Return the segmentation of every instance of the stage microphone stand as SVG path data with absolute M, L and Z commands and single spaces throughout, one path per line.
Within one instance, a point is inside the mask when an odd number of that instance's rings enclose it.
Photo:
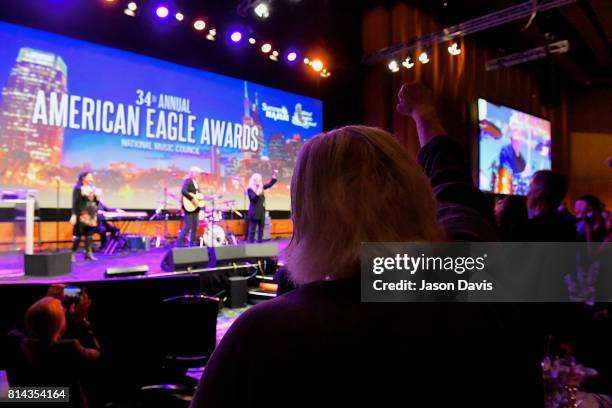
M 60 183 L 61 179 L 58 175 L 56 178 L 56 252 L 59 252 L 60 248 L 59 247 L 59 229 L 60 207 Z

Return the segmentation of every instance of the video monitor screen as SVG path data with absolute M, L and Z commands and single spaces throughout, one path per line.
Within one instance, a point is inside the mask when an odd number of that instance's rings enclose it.
M 551 169 L 551 126 L 550 121 L 501 105 L 479 98 L 478 103 L 479 131 L 479 186 L 481 190 L 499 194 L 526 195 L 533 175 L 537 170 Z
M 254 83 L 16 25 L 0 22 L 0 191 L 22 188 L 37 190 L 40 207 L 55 207 L 58 187 L 61 208 L 70 207 L 73 187 L 81 170 L 92 170 L 95 184 L 104 194 L 104 201 L 108 206 L 131 209 L 155 209 L 167 201 L 169 207 L 179 207 L 180 188 L 190 168 L 196 165 L 205 172 L 200 188 L 203 193 L 222 196 L 222 200 L 235 200 L 237 209 L 248 205 L 245 192 L 249 177 L 256 172 L 262 174 L 265 183 L 275 169 L 279 170 L 278 183 L 267 194 L 267 208 L 273 210 L 289 210 L 289 184 L 297 152 L 304 141 L 322 132 L 322 101 Z

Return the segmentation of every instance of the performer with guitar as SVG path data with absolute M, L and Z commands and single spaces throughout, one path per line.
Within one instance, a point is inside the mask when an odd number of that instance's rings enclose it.
M 184 215 L 184 225 L 179 235 L 177 242 L 177 246 L 185 246 L 185 240 L 188 233 L 190 238 L 189 242 L 192 247 L 196 242 L 196 236 L 198 228 L 198 214 L 200 209 L 204 207 L 204 201 L 198 185 L 200 181 L 200 176 L 203 171 L 198 166 L 194 166 L 190 168 L 189 176 L 183 184 L 181 192 L 182 196 L 182 207 Z
M 254 242 L 255 233 L 255 229 L 258 228 L 258 235 L 257 242 L 261 242 L 263 237 L 263 231 L 265 223 L 265 199 L 264 190 L 272 187 L 277 182 L 278 170 L 274 170 L 271 178 L 268 183 L 263 184 L 262 177 L 260 173 L 254 173 L 249 180 L 247 191 L 249 197 L 248 224 L 247 242 Z

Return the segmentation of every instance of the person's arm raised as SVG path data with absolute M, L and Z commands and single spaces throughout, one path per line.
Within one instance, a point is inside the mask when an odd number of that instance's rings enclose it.
M 435 108 L 433 95 L 430 89 L 420 84 L 404 84 L 399 92 L 397 110 L 401 114 L 412 117 L 415 121 L 421 148 L 416 158 L 430 181 L 438 205 L 437 216 L 439 224 L 443 227 L 451 240 L 470 241 L 497 241 L 492 206 L 482 192 L 475 188 L 462 147 L 447 134 L 439 119 Z

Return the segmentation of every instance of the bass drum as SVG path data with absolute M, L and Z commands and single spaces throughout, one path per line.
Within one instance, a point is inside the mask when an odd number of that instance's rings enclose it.
M 217 225 L 209 225 L 203 235 L 203 242 L 206 247 L 216 247 L 228 244 L 227 243 L 225 232 L 221 226 Z

